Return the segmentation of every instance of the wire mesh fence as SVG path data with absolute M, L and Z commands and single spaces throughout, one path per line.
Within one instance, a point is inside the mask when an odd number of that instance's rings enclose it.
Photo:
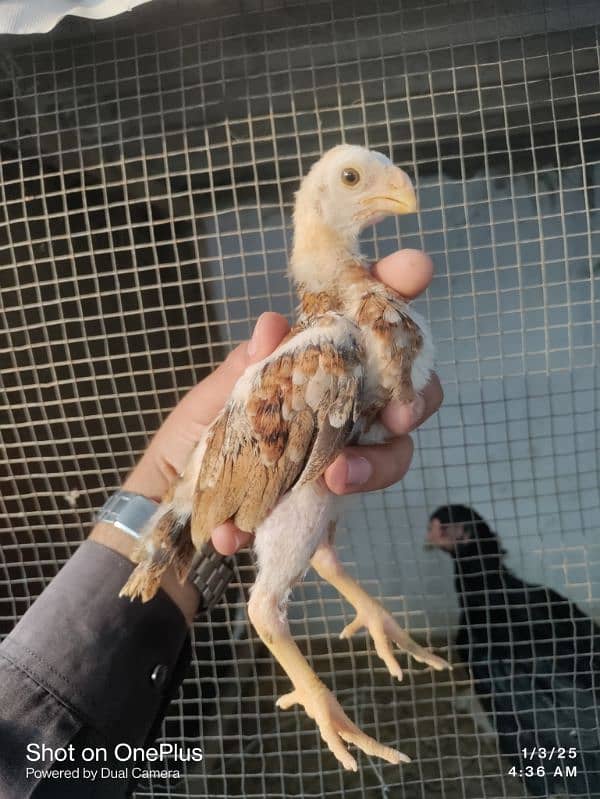
M 364 241 L 373 259 L 402 246 L 428 250 L 437 265 L 433 283 L 416 305 L 431 322 L 446 399 L 442 410 L 417 433 L 414 467 L 401 485 L 358 499 L 339 539 L 345 562 L 416 636 L 431 645 L 453 648 L 459 608 L 450 558 L 423 549 L 429 514 L 440 505 L 460 502 L 475 507 L 501 535 L 508 566 L 521 578 L 553 587 L 592 617 L 600 612 L 597 320 L 600 271 L 599 10 L 593 2 L 352 2 L 194 3 L 157 0 L 113 20 L 94 23 L 68 18 L 50 35 L 3 39 L 0 51 L 0 291 L 4 324 L 2 339 L 4 482 L 2 497 L 0 632 L 6 634 L 85 536 L 95 511 L 121 482 L 167 411 L 244 337 L 263 309 L 293 314 L 294 301 L 286 274 L 293 195 L 300 178 L 324 150 L 344 140 L 382 150 L 416 179 L 420 214 L 382 223 Z M 350 619 L 349 608 L 311 574 L 292 596 L 293 635 L 349 713 L 371 735 L 402 748 L 414 761 L 401 769 L 362 757 L 357 774 L 344 774 L 323 746 L 311 722 L 295 711 L 276 711 L 273 700 L 289 687 L 247 624 L 244 597 L 254 574 L 250 558 L 240 557 L 231 591 L 209 620 L 196 623 L 193 667 L 162 726 L 164 740 L 202 745 L 206 759 L 182 768 L 182 779 L 141 784 L 137 796 L 246 797 L 526 797 L 525 785 L 499 747 L 498 718 L 477 707 L 469 667 L 435 676 L 410 664 L 403 685 L 394 684 L 364 638 L 340 643 L 336 635 Z M 586 785 L 567 780 L 556 796 L 598 797 L 600 774 L 589 774 Z

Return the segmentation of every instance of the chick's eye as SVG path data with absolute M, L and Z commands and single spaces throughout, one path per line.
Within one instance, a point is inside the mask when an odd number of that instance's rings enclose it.
M 342 174 L 342 181 L 345 185 L 350 186 L 354 186 L 360 181 L 360 176 L 357 170 L 353 168 L 349 167 L 343 169 Z

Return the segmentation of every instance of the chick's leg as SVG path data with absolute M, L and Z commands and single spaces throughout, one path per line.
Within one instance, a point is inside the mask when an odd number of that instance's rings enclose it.
M 310 558 L 324 533 L 328 518 L 330 495 L 310 484 L 287 495 L 257 530 L 254 544 L 258 565 L 258 576 L 252 590 L 248 608 L 250 619 L 259 636 L 285 671 L 293 685 L 293 690 L 279 699 L 277 705 L 284 710 L 297 703 L 303 706 L 308 716 L 315 720 L 321 735 L 333 753 L 346 769 L 357 771 L 356 759 L 347 751 L 346 743 L 352 743 L 367 754 L 380 757 L 391 763 L 408 762 L 409 758 L 397 751 L 381 744 L 361 731 L 345 713 L 331 692 L 316 675 L 292 639 L 287 619 L 286 602 L 290 589 L 308 568 Z
M 439 671 L 450 667 L 446 661 L 418 644 L 397 623 L 389 612 L 375 599 L 368 594 L 343 568 L 332 543 L 323 541 L 311 559 L 311 564 L 319 575 L 337 589 L 340 594 L 356 609 L 356 618 L 340 633 L 340 638 L 348 638 L 364 626 L 372 637 L 377 654 L 383 660 L 391 675 L 401 680 L 403 675 L 402 670 L 393 652 L 394 643 L 418 661 L 426 664 Z
M 291 692 L 280 697 L 276 703 L 283 711 L 296 704 L 302 705 L 310 718 L 314 719 L 324 740 L 334 755 L 347 770 L 357 771 L 357 763 L 344 744 L 351 743 L 367 754 L 380 757 L 391 763 L 410 762 L 409 758 L 396 750 L 381 744 L 360 730 L 345 713 L 332 693 L 314 672 L 291 637 L 287 619 L 283 618 L 278 598 L 255 586 L 249 605 L 249 616 L 259 636 L 285 671 L 295 688 Z

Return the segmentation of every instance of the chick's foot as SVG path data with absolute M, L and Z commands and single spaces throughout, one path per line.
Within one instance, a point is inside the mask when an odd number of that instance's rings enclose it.
M 319 681 L 305 686 L 298 686 L 291 692 L 280 697 L 276 704 L 280 709 L 287 709 L 296 704 L 302 705 L 310 718 L 314 719 L 324 740 L 334 755 L 346 770 L 357 771 L 357 763 L 344 744 L 352 744 L 368 755 L 379 757 L 394 765 L 410 762 L 410 757 L 390 747 L 381 744 L 360 730 L 345 713 L 335 697 L 324 684 Z
M 403 672 L 394 654 L 393 644 L 397 645 L 417 661 L 425 664 L 437 671 L 451 668 L 447 661 L 415 642 L 407 632 L 401 628 L 390 613 L 376 600 L 371 598 L 365 599 L 361 597 L 360 601 L 355 605 L 357 612 L 355 619 L 343 629 L 339 637 L 343 639 L 348 638 L 362 628 L 366 628 L 372 637 L 377 654 L 387 667 L 390 674 L 402 681 Z

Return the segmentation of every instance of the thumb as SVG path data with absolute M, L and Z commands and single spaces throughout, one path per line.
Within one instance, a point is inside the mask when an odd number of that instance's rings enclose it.
M 186 419 L 195 424 L 208 425 L 221 409 L 229 396 L 236 382 L 248 366 L 261 360 L 273 352 L 289 331 L 289 324 L 282 315 L 272 312 L 266 312 L 260 316 L 255 326 L 251 341 L 240 344 L 217 369 L 190 391 L 179 404 L 173 413 L 177 415 L 179 421 Z
M 258 362 L 274 351 L 289 330 L 289 325 L 283 316 L 272 312 L 267 312 L 261 316 L 257 322 L 251 341 L 240 344 L 216 370 L 192 389 L 170 414 L 156 434 L 139 462 L 125 482 L 124 487 L 154 497 L 162 497 L 175 476 L 181 473 L 206 427 L 221 410 L 236 382 L 250 364 Z

